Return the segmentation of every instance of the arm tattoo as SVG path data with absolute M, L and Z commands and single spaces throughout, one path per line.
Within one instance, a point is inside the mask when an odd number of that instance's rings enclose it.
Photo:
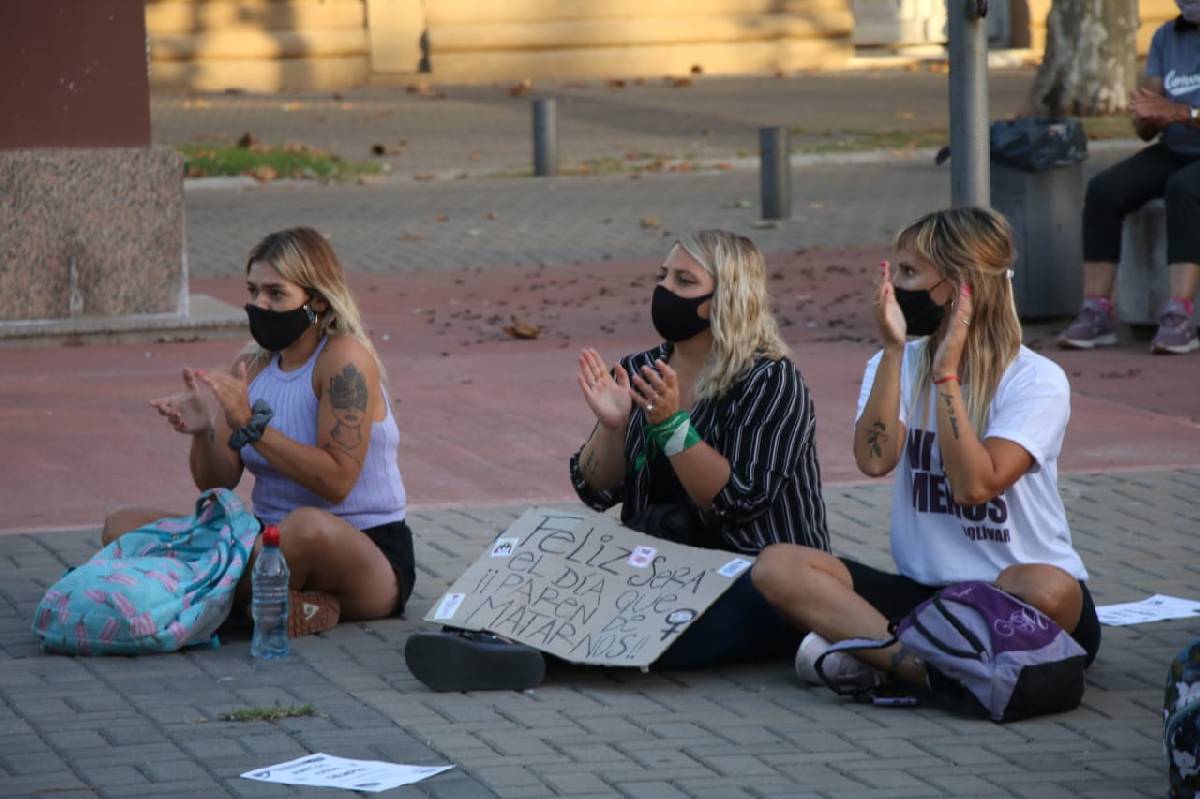
M 944 402 L 950 423 L 952 432 L 955 439 L 959 439 L 958 421 L 953 406 L 953 398 L 951 394 L 947 393 L 939 394 Z
M 361 444 L 362 438 L 361 427 L 368 407 L 369 395 L 364 376 L 351 364 L 347 364 L 340 375 L 330 377 L 330 391 L 331 403 L 336 419 L 336 424 L 331 433 L 333 439 L 342 449 L 351 454 Z
M 889 436 L 886 432 L 886 425 L 880 420 L 876 420 L 871 426 L 867 433 L 866 440 L 873 457 L 878 458 L 882 457 L 882 445 L 889 440 Z

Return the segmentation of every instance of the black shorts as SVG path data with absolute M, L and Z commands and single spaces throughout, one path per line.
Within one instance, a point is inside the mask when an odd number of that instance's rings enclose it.
M 907 577 L 882 571 L 850 559 L 840 558 L 851 574 L 854 590 L 890 621 L 898 621 L 911 613 L 915 607 L 935 594 L 942 587 L 925 585 Z M 1071 635 L 1087 653 L 1087 666 L 1094 661 L 1100 645 L 1101 629 L 1094 602 L 1085 582 L 1081 580 L 1082 604 L 1080 619 Z
M 398 589 L 398 597 L 391 616 L 402 616 L 406 603 L 412 592 L 415 582 L 415 560 L 412 534 L 404 519 L 376 526 L 362 531 L 371 540 L 387 559 L 397 579 Z M 257 516 L 261 529 L 265 528 L 266 523 Z
M 407 600 L 411 595 L 415 581 L 415 559 L 412 533 L 405 520 L 398 520 L 361 531 L 370 538 L 389 562 L 396 576 L 398 585 L 398 598 L 391 615 L 398 616 L 403 614 Z

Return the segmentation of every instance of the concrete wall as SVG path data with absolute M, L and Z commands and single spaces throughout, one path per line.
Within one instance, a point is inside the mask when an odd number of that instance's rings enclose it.
M 850 38 L 854 23 L 847 0 L 564 0 L 425 0 L 429 67 L 437 78 L 453 81 L 486 81 L 499 79 L 643 76 L 687 73 L 696 65 L 708 74 L 761 72 L 843 67 L 852 54 Z
M 146 24 L 149 34 L 151 86 L 169 86 L 208 90 L 232 88 L 260 91 L 343 88 L 364 83 L 370 73 L 369 46 L 364 0 L 146 0 Z

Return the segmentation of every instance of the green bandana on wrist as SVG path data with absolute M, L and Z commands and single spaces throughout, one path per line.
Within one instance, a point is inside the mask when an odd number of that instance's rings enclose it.
M 691 425 L 689 414 L 685 411 L 681 410 L 661 422 L 648 426 L 646 431 L 649 438 L 659 450 L 669 457 L 676 455 L 697 444 L 702 440 L 700 436 Z

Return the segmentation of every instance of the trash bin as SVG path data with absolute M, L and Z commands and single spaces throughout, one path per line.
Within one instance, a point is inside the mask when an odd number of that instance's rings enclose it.
M 1017 310 L 1023 320 L 1072 315 L 1077 311 L 1082 295 L 1082 212 L 1083 196 L 1082 163 L 1087 157 L 1087 139 L 1078 119 L 1025 118 L 992 123 L 990 131 L 991 169 L 990 189 L 992 207 L 1006 217 L 1013 229 L 1017 253 L 1013 280 Z

